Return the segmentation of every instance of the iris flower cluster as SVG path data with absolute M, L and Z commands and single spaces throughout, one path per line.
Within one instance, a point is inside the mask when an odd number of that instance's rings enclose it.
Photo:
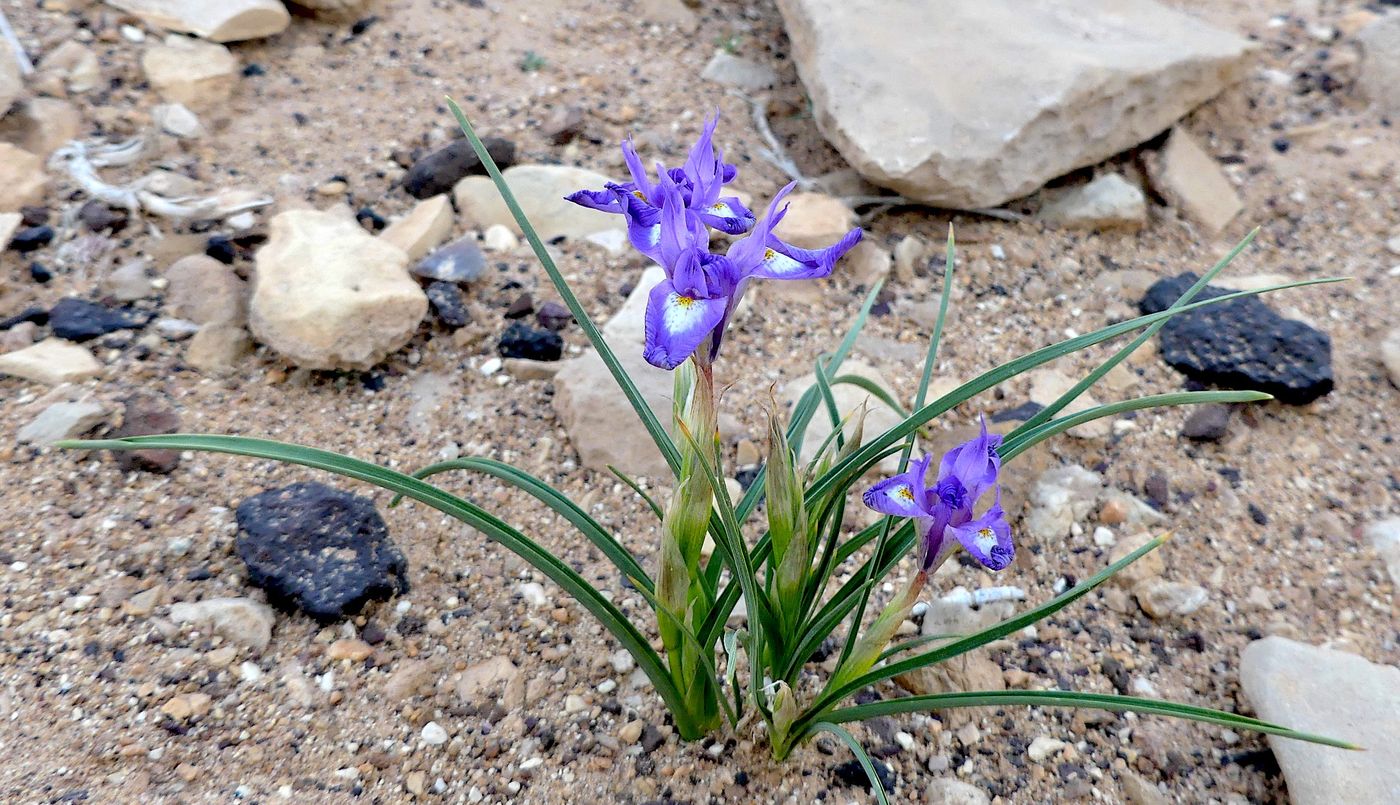
M 663 268 L 667 277 L 650 292 L 645 322 L 645 360 L 654 365 L 671 371 L 700 350 L 700 359 L 709 361 L 717 356 L 726 327 L 750 279 L 814 279 L 829 276 L 836 262 L 861 240 L 861 229 L 854 229 L 829 248 L 810 250 L 788 244 L 772 233 L 788 210 L 782 203 L 796 183 L 787 185 L 775 196 L 760 220 L 735 196 L 721 195 L 738 174 L 735 165 L 725 163 L 713 139 L 719 116 L 707 120 L 703 132 L 681 168 L 656 167 L 656 182 L 647 173 L 630 140 L 621 145 L 632 182 L 607 184 L 603 190 L 580 190 L 567 199 L 588 208 L 625 215 L 629 240 L 634 247 Z M 710 228 L 736 238 L 722 255 L 710 251 Z

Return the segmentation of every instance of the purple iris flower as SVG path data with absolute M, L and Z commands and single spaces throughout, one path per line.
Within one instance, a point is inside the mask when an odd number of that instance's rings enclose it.
M 664 202 L 662 186 L 668 178 L 678 189 L 682 203 L 707 225 L 731 235 L 738 235 L 749 231 L 755 223 L 755 216 L 735 196 L 721 197 L 722 186 L 732 181 L 738 173 L 735 165 L 723 163 L 722 152 L 713 145 L 713 134 L 718 123 L 718 115 L 706 122 L 702 135 L 692 148 L 683 167 L 668 169 L 657 165 L 658 182 L 651 181 L 630 140 L 622 142 L 622 151 L 633 181 L 621 184 L 608 183 L 603 190 L 579 190 L 566 198 L 582 206 L 607 212 L 624 214 L 627 218 L 630 239 L 636 248 L 654 259 L 658 259 L 657 248 L 660 208 Z
M 984 419 L 980 435 L 948 451 L 941 460 L 937 479 L 931 487 L 925 480 L 933 457 L 926 455 L 913 463 L 906 473 L 879 482 L 864 493 L 863 500 L 867 506 L 883 514 L 915 518 L 920 535 L 919 544 L 920 570 L 926 572 L 937 566 L 952 550 L 961 545 L 981 564 L 994 571 L 1006 568 L 1014 560 L 1014 549 L 997 482 L 1000 464 L 997 448 L 1003 439 L 1001 435 L 988 433 Z M 976 504 L 987 492 L 995 492 L 994 502 L 982 515 L 974 516 Z
M 783 242 L 771 232 L 787 211 L 778 207 L 795 185 L 790 183 L 774 197 L 766 213 L 748 235 L 733 242 L 724 256 L 708 252 L 708 230 L 701 218 L 686 205 L 678 185 L 664 174 L 661 180 L 661 204 L 656 214 L 654 258 L 666 270 L 667 278 L 652 289 L 645 318 L 645 360 L 659 367 L 671 370 L 686 360 L 709 339 L 709 359 L 717 356 L 724 330 L 750 279 L 809 279 L 829 276 L 837 260 L 858 243 L 863 233 L 857 227 L 829 248 L 814 250 L 802 249 Z

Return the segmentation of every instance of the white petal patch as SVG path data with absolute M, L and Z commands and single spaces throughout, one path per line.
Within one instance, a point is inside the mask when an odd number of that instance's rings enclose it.
M 645 242 L 649 247 L 658 247 L 661 234 L 661 228 L 660 223 L 646 229 L 644 234 Z
M 672 292 L 666 298 L 663 317 L 665 331 L 674 334 L 686 333 L 704 325 L 709 300 L 702 300 Z
M 891 487 L 886 491 L 886 495 L 894 504 L 902 508 L 906 508 L 914 506 L 915 502 L 915 497 L 912 490 L 908 484 L 899 484 Z
M 773 278 L 781 278 L 808 270 L 807 266 L 770 248 L 765 250 L 761 272 L 765 276 Z
M 975 546 L 985 555 L 990 555 L 992 550 L 997 544 L 997 537 L 991 528 L 984 528 L 978 531 L 974 539 Z

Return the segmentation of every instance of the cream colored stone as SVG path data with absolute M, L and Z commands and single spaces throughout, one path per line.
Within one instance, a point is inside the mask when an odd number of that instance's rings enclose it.
M 7 44 L 0 43 L 0 118 L 8 112 L 15 101 L 21 97 L 24 91 L 24 85 L 19 71 L 18 64 Z
M 403 251 L 368 234 L 352 220 L 327 212 L 293 210 L 279 214 L 271 220 L 269 242 L 256 254 L 256 280 L 250 308 L 250 328 L 255 337 L 303 367 L 368 369 L 410 340 L 428 309 L 427 297 L 406 271 L 408 257 Z
M 621 235 L 625 244 L 625 223 L 621 216 L 588 209 L 566 201 L 563 197 L 580 189 L 602 189 L 610 179 L 594 172 L 575 167 L 548 165 L 517 165 L 505 170 L 503 174 L 527 217 L 545 241 L 558 237 L 579 240 L 605 233 Z M 455 204 L 467 223 L 478 230 L 497 224 L 506 226 L 518 235 L 520 231 L 494 184 L 487 176 L 467 176 L 454 187 Z
M 25 206 L 42 204 L 49 179 L 43 170 L 43 160 L 36 155 L 8 143 L 0 143 L 0 186 L 5 192 L 0 193 L 0 212 L 14 212 Z
M 81 127 L 81 117 L 76 107 L 66 100 L 43 97 L 37 97 L 16 105 L 9 115 L 0 116 L 0 141 L 8 142 L 46 160 L 56 149 L 79 136 Z
M 446 193 L 418 202 L 408 214 L 392 223 L 380 233 L 379 238 L 403 250 L 411 261 L 419 259 L 446 240 L 452 232 L 454 222 L 451 204 Z
M 1204 149 L 1188 131 L 1177 127 L 1172 131 L 1151 172 L 1151 177 L 1154 187 L 1187 217 L 1204 227 L 1210 235 L 1218 234 L 1236 218 L 1243 209 L 1243 204 L 1234 187 L 1219 165 Z
M 834 244 L 855 226 L 855 214 L 844 202 L 837 198 L 821 193 L 798 193 L 789 194 L 784 202 L 787 206 L 787 213 L 774 229 L 774 234 L 781 239 L 800 248 L 813 249 L 825 248 Z
M 68 382 L 79 382 L 97 376 L 103 367 L 86 348 L 58 338 L 51 338 L 13 352 L 0 354 L 0 375 L 11 375 L 35 382 L 51 385 Z
M 1040 210 L 1036 218 L 1052 225 L 1068 228 L 1099 229 L 1121 228 L 1134 229 L 1142 227 L 1146 223 L 1147 213 L 1145 196 L 1140 188 L 1130 183 L 1117 173 L 1107 173 L 1086 184 L 1054 194 Z
M 1052 178 L 1098 162 L 1153 137 L 1244 74 L 1248 41 L 1151 0 L 999 0 L 939 4 L 935 14 L 924 3 L 881 0 L 779 0 L 799 76 L 813 100 L 819 129 L 849 163 L 870 180 L 918 201 L 956 208 L 991 207 L 1028 194 Z
M 189 33 L 214 42 L 232 42 L 272 36 L 285 30 L 290 22 L 290 15 L 280 0 L 107 0 L 108 4 L 136 15 L 150 25 L 181 33 Z
M 0 252 L 5 251 L 22 222 L 23 218 L 22 214 L 15 212 L 5 212 L 0 214 Z
M 101 84 L 100 64 L 95 53 L 85 45 L 69 39 L 44 55 L 36 67 L 41 74 L 49 74 L 58 76 L 69 93 L 80 94 L 93 90 Z
M 236 87 L 239 75 L 239 61 L 228 48 L 220 44 L 204 42 L 184 36 L 172 35 L 166 38 L 163 44 L 150 47 L 142 56 L 142 66 L 148 81 L 166 102 L 183 104 L 192 110 L 199 111 L 218 106 L 229 98 Z

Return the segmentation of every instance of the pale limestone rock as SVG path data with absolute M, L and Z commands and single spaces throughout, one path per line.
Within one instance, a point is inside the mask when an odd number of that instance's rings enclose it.
M 408 214 L 393 222 L 380 233 L 379 238 L 403 250 L 411 260 L 417 260 L 445 241 L 452 232 L 454 220 L 450 201 L 447 195 L 443 194 L 418 202 Z
M 90 432 L 107 419 L 107 409 L 98 402 L 90 400 L 56 402 L 44 409 L 40 414 L 19 430 L 17 440 L 23 444 L 47 445 L 63 439 L 74 438 Z
M 182 33 L 189 33 L 214 42 L 232 42 L 272 36 L 285 30 L 290 22 L 290 15 L 280 0 L 107 0 L 108 4 L 133 14 L 152 26 Z
M 229 98 L 236 87 L 239 75 L 239 61 L 228 48 L 220 44 L 201 41 L 184 36 L 170 35 L 160 44 L 147 49 L 142 58 L 142 66 L 149 83 L 165 101 L 172 103 L 181 103 L 196 112 L 218 106 Z
M 1053 225 L 1068 228 L 1103 229 L 1121 228 L 1135 229 L 1145 225 L 1147 215 L 1146 200 L 1142 190 L 1116 173 L 1107 173 L 1086 184 L 1054 195 L 1038 212 L 1037 219 Z
M 162 131 L 178 138 L 189 139 L 195 139 L 204 135 L 205 130 L 199 118 L 185 105 L 178 103 L 157 105 L 152 111 L 152 120 Z
M 524 678 L 519 669 L 506 657 L 497 656 L 471 666 L 460 672 L 453 682 L 453 690 L 463 705 L 476 706 L 500 703 L 505 704 L 505 700 L 524 702 Z
M 227 265 L 204 254 L 192 254 L 177 260 L 164 272 L 167 283 L 165 301 L 167 312 L 174 316 L 202 325 L 221 323 L 240 323 L 245 319 L 248 293 L 247 284 Z
M 1369 662 L 1361 656 L 1272 636 L 1249 644 L 1241 654 L 1239 683 L 1258 717 L 1290 728 L 1349 741 L 1365 748 L 1364 752 L 1349 751 L 1269 735 L 1268 739 L 1286 779 L 1289 797 L 1295 805 L 1359 805 L 1400 802 L 1400 668 Z
M 1187 217 L 1199 224 L 1211 235 L 1219 234 L 1243 209 L 1243 204 L 1234 187 L 1219 165 L 1187 131 L 1177 127 L 1172 132 L 1154 164 L 1151 177 L 1155 189 Z
M 0 195 L 0 212 L 14 212 L 25 206 L 42 204 L 49 179 L 44 171 L 42 158 L 8 143 L 0 143 L 0 187 L 5 189 Z
M 1400 115 L 1400 13 L 1393 12 L 1375 20 L 1356 33 L 1356 40 L 1362 46 L 1363 56 L 1357 81 L 1357 87 L 1379 110 L 1388 115 Z
M 1153 137 L 1243 74 L 1249 42 L 1151 0 L 1087 0 L 1075 4 L 1046 0 L 986 0 L 976 3 L 940 3 L 935 12 L 922 3 L 879 0 L 779 0 L 799 74 L 814 102 L 819 129 L 849 163 L 869 179 L 914 200 L 955 208 L 991 207 L 1028 194 L 1052 178 L 1095 163 Z
M 1400 589 L 1400 517 L 1394 517 L 1369 524 L 1362 533 L 1385 564 L 1393 585 Z
M 925 792 L 924 801 L 925 805 L 989 805 L 990 800 L 987 794 L 980 789 L 968 783 L 949 777 L 932 779 Z
M 356 222 L 334 213 L 294 209 L 278 215 L 271 220 L 269 241 L 256 253 L 256 278 L 250 309 L 250 329 L 257 338 L 296 363 L 309 368 L 370 368 L 410 340 L 427 311 L 427 297 L 407 273 L 407 255 L 401 250 L 366 233 Z
M 828 247 L 836 243 L 855 226 L 855 214 L 844 202 L 835 197 L 820 193 L 799 193 L 789 194 L 786 199 L 787 213 L 772 232 L 779 238 L 799 248 L 819 249 Z
M 0 43 L 0 117 L 4 116 L 10 109 L 14 102 L 20 98 L 24 91 L 24 84 L 18 68 L 18 64 L 7 44 Z
M 98 375 L 102 367 L 86 348 L 58 338 L 51 338 L 13 352 L 0 354 L 0 375 L 11 375 L 35 382 L 51 385 L 68 382 L 80 382 Z
M 0 141 L 8 142 L 45 160 L 58 148 L 79 136 L 82 120 L 76 106 L 66 100 L 43 97 L 38 97 L 19 104 L 8 115 L 0 116 Z
M 1078 382 L 1054 369 L 1037 369 L 1030 373 L 1031 385 L 1029 396 L 1032 402 L 1045 406 L 1049 405 L 1074 386 Z M 1111 418 L 1100 418 L 1076 426 L 1065 432 L 1070 436 L 1083 439 L 1097 439 L 1107 437 L 1111 432 Z M 1085 391 L 1056 415 L 1062 417 L 1076 414 L 1100 405 L 1091 392 Z
M 0 214 L 0 253 L 6 250 L 14 234 L 20 226 L 23 220 L 22 214 L 17 212 L 5 212 Z
M 515 165 L 502 172 L 523 211 L 543 240 L 548 241 L 561 236 L 573 240 L 584 240 L 602 233 L 613 233 L 625 240 L 625 222 L 621 216 L 588 209 L 564 200 L 564 196 L 581 189 L 601 189 L 611 179 L 583 168 L 550 165 Z M 497 224 L 504 225 L 517 235 L 521 233 L 494 184 L 487 176 L 467 176 L 454 187 L 454 195 L 457 208 L 469 225 L 477 229 L 485 229 Z
M 1142 609 L 1154 619 L 1168 619 L 1188 616 L 1198 610 L 1209 601 L 1209 593 L 1199 585 L 1188 583 L 1167 581 L 1158 579 L 1139 586 L 1134 592 Z
M 69 93 L 80 94 L 93 90 L 101 84 L 100 64 L 95 53 L 85 45 L 69 39 L 44 55 L 36 66 L 39 73 L 56 76 L 61 80 Z
M 683 33 L 694 33 L 699 25 L 699 16 L 680 0 L 638 0 L 634 7 L 634 13 L 638 19 L 663 26 L 673 26 Z
M 778 75 L 768 66 L 730 54 L 722 50 L 717 50 L 703 70 L 701 76 L 705 80 L 744 91 L 756 92 L 771 88 L 778 82 Z
M 888 430 L 902 422 L 901 417 L 857 385 L 841 384 L 831 388 L 839 416 L 844 419 L 843 433 L 848 437 L 855 432 L 858 416 L 852 416 L 864 404 L 868 404 L 868 413 L 864 425 L 864 433 L 867 440 Z M 803 462 L 810 461 L 822 443 L 833 430 L 825 406 L 820 406 L 806 430 L 799 454 Z M 893 388 L 875 367 L 858 360 L 848 359 L 840 365 L 839 374 L 864 377 L 894 394 Z M 791 411 L 808 388 L 816 386 L 816 374 L 807 374 L 784 386 L 780 399 Z M 898 453 L 883 459 L 872 468 L 872 473 L 891 474 L 897 471 L 899 458 Z
M 193 336 L 186 347 L 185 361 L 196 370 L 209 374 L 218 374 L 230 372 L 235 368 L 239 360 L 252 352 L 253 344 L 247 331 L 241 325 L 226 323 L 213 323 L 202 326 Z
M 217 598 L 194 602 L 177 603 L 171 606 L 169 613 L 170 620 L 177 624 L 190 624 L 198 629 L 208 629 L 230 641 L 260 652 L 267 649 L 275 621 L 275 615 L 269 606 L 249 598 Z

